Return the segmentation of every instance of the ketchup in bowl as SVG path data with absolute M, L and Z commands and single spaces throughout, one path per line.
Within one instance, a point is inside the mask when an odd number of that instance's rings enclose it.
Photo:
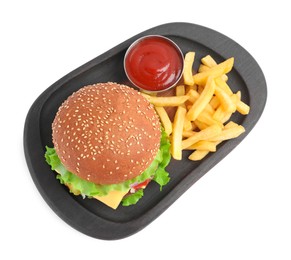
M 177 45 L 171 40 L 163 36 L 155 35 L 149 35 L 141 38 L 135 41 L 128 49 L 125 55 L 124 62 L 125 73 L 132 84 L 143 90 L 152 92 L 162 91 L 170 88 L 176 84 L 181 78 L 183 71 L 183 54 Z

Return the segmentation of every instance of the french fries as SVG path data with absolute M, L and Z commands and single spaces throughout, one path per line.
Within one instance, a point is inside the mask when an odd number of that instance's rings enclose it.
M 234 58 L 232 57 L 221 63 L 212 67 L 208 70 L 198 73 L 193 76 L 194 82 L 194 84 L 201 85 L 205 85 L 207 80 L 209 77 L 210 76 L 214 78 L 216 78 L 220 77 L 225 74 L 231 71 L 232 68 L 234 63 Z
M 184 122 L 186 113 L 186 109 L 184 107 L 180 106 L 179 106 L 177 110 L 174 118 L 173 127 L 173 132 L 172 136 L 171 149 L 172 157 L 177 160 L 181 160 L 182 158 L 182 138 L 181 138 L 183 131 Z
M 205 70 L 206 70 L 217 65 L 216 61 L 209 55 L 208 55 L 201 59 L 201 61 L 202 63 L 199 68 L 202 66 L 204 71 Z M 220 77 L 225 81 L 229 80 L 228 79 L 227 75 L 225 74 L 224 74 Z
M 143 93 L 141 93 L 147 100 L 155 106 L 167 107 L 168 106 L 178 106 L 184 104 L 184 102 L 188 100 L 189 97 L 186 95 L 180 96 L 162 97 L 153 96 Z
M 231 97 L 224 90 L 217 86 L 214 91 L 215 95 L 218 99 L 220 102 L 221 106 L 224 111 L 234 113 L 236 110 L 236 105 L 233 101 Z
M 172 123 L 164 107 L 156 106 L 155 109 L 160 118 L 161 122 L 164 127 L 164 129 L 167 135 L 168 135 L 169 137 L 172 132 Z
M 209 141 L 215 142 L 219 141 L 223 141 L 235 138 L 237 137 L 245 131 L 244 127 L 242 125 L 238 125 L 236 126 L 225 129 L 224 128 L 221 132 L 214 136 L 207 139 Z
M 191 150 L 199 150 L 204 151 L 215 152 L 216 150 L 216 143 L 211 141 L 206 141 L 203 140 L 199 141 L 185 149 L 188 150 L 188 149 Z
M 176 88 L 176 96 L 181 96 L 185 95 L 185 86 L 183 85 L 178 85 Z M 192 126 L 191 121 L 186 118 L 185 118 L 184 122 L 184 126 L 183 129 L 186 130 L 191 130 L 192 128 Z M 186 107 L 185 104 L 182 104 L 182 107 L 186 108 L 184 107 Z
M 241 92 L 234 93 L 227 82 L 228 78 L 227 73 L 231 72 L 234 62 L 234 57 L 230 58 L 218 64 L 210 55 L 203 57 L 197 73 L 193 75 L 193 68 L 195 52 L 188 52 L 185 56 L 183 78 L 184 82 L 176 87 L 174 96 L 167 97 L 153 96 L 142 93 L 142 95 L 154 105 L 165 131 L 169 137 L 171 142 L 171 153 L 173 158 L 177 160 L 182 160 L 183 150 L 193 151 L 187 158 L 194 161 L 201 160 L 208 154 L 217 151 L 217 146 L 224 141 L 236 138 L 245 132 L 245 128 L 230 120 L 233 113 L 237 112 L 243 115 L 247 115 L 251 108 L 241 100 Z M 165 107 L 177 107 L 173 117 L 170 117 Z
M 187 119 L 192 121 L 196 120 L 199 115 L 204 109 L 210 101 L 215 91 L 215 83 L 212 77 L 208 77 L 207 82 L 202 92 L 196 101 L 192 106 L 187 113 Z
M 210 151 L 202 150 L 197 150 L 193 152 L 188 158 L 193 161 L 198 161 L 203 159 L 209 152 Z
M 210 126 L 194 134 L 190 137 L 182 141 L 182 149 L 185 149 L 194 144 L 202 140 L 208 140 L 217 136 L 222 132 L 222 130 L 217 124 Z
M 192 69 L 194 61 L 195 56 L 195 52 L 190 52 L 186 53 L 184 61 L 184 69 L 183 74 L 184 84 L 192 86 L 193 84 L 194 86 L 194 82 Z

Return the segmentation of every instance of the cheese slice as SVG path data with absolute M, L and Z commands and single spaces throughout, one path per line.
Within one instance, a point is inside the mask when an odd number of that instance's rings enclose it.
M 114 190 L 109 192 L 107 195 L 103 196 L 92 196 L 96 199 L 100 201 L 110 207 L 114 209 L 116 209 L 125 195 L 129 192 L 130 188 L 129 189 L 124 191 L 120 191 Z M 75 195 L 79 195 L 80 193 L 80 192 L 76 190 L 74 192 L 71 185 L 69 184 L 65 184 Z M 60 172 L 56 170 L 56 172 L 57 172 L 59 173 Z
M 100 201 L 110 207 L 114 209 L 116 209 L 125 195 L 128 193 L 129 189 L 125 191 L 119 191 L 115 190 L 111 191 L 105 196 L 92 196 L 96 199 Z

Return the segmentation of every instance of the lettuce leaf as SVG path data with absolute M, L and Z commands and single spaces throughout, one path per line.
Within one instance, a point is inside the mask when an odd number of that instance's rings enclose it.
M 160 190 L 162 190 L 162 187 L 168 183 L 170 179 L 169 174 L 165 169 L 166 167 L 169 163 L 171 159 L 170 148 L 170 143 L 166 134 L 165 131 L 162 131 L 162 134 L 160 148 L 159 152 L 160 154 L 160 159 L 158 167 L 155 172 L 155 175 L 153 176 L 153 180 L 160 185 Z
M 165 169 L 169 163 L 171 158 L 170 151 L 170 144 L 166 133 L 162 129 L 162 135 L 160 144 L 160 148 L 155 158 L 148 168 L 140 175 L 130 180 L 128 180 L 122 183 L 107 185 L 99 185 L 80 178 L 76 175 L 67 170 L 60 160 L 54 148 L 46 147 L 46 151 L 45 156 L 46 162 L 50 165 L 52 170 L 54 170 L 58 173 L 57 178 L 63 184 L 69 187 L 71 192 L 76 195 L 80 194 L 84 197 L 85 196 L 91 197 L 96 195 L 101 196 L 107 195 L 110 191 L 114 190 L 125 191 L 129 189 L 131 184 L 136 183 L 140 183 L 150 178 L 160 185 L 160 189 L 170 181 L 169 174 Z M 126 201 L 133 201 L 132 204 L 129 202 L 124 203 L 130 205 L 134 204 L 142 197 L 143 193 L 140 192 L 136 195 L 134 200 L 130 199 Z
M 135 193 L 128 195 L 127 196 L 123 198 L 122 203 L 123 206 L 128 206 L 136 204 L 143 196 L 144 194 L 143 189 L 140 189 L 135 192 Z

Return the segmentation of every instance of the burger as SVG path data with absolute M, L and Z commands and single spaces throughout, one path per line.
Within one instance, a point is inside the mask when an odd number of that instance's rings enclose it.
M 155 181 L 161 188 L 169 182 L 169 174 L 165 169 L 171 158 L 169 150 L 170 144 L 168 138 L 163 129 L 153 106 L 136 90 L 125 85 L 109 82 L 85 86 L 75 92 L 65 100 L 58 110 L 52 124 L 52 138 L 53 148 L 46 146 L 45 160 L 57 174 L 57 179 L 68 188 L 72 194 L 99 200 L 115 210 L 121 204 L 125 206 L 136 204 L 143 195 L 146 187 L 150 181 Z

